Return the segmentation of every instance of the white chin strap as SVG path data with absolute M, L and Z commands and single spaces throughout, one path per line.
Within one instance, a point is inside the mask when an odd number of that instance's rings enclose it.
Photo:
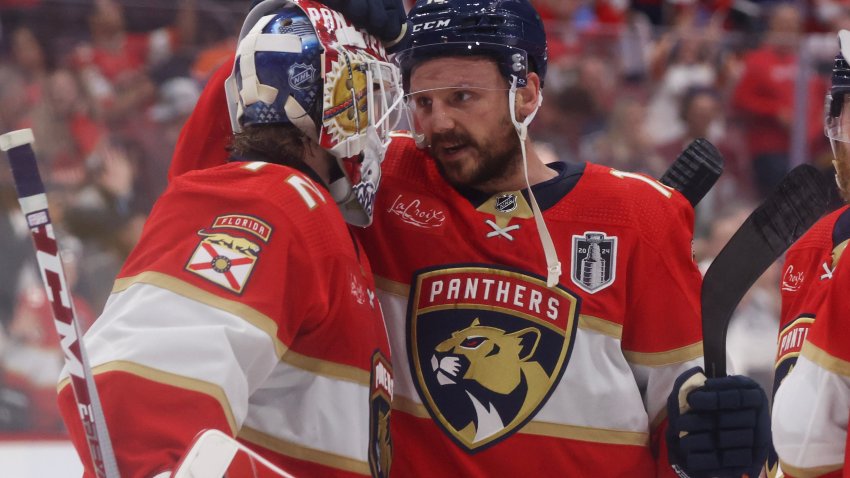
M 837 151 L 836 140 L 832 138 L 829 138 L 833 156 L 832 163 L 835 171 L 834 178 L 839 191 L 846 195 L 848 193 L 842 185 L 838 173 L 838 156 Z
M 512 122 L 519 137 L 523 162 L 523 170 L 534 218 L 546 260 L 547 278 L 547 287 L 552 288 L 558 284 L 562 271 L 555 247 L 531 187 L 528 175 L 528 166 L 526 148 L 527 130 L 530 123 L 533 119 L 542 103 L 542 91 L 538 95 L 538 103 L 533 112 L 521 122 L 517 121 L 515 103 L 518 77 L 513 76 L 509 96 L 509 108 Z

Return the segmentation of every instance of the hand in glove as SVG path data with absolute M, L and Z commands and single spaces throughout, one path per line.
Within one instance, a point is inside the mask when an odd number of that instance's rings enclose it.
M 769 409 L 766 394 L 756 382 L 744 376 L 730 376 L 719 378 L 706 378 L 701 368 L 696 367 L 678 376 L 668 400 L 668 426 L 666 438 L 670 463 L 682 478 L 740 477 L 745 476 L 752 478 L 758 477 L 771 443 Z

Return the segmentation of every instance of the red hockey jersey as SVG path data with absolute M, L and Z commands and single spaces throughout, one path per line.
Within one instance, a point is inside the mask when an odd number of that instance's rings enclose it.
M 386 156 L 373 226 L 358 231 L 372 263 L 394 353 L 397 389 L 393 400 L 394 477 L 451 476 L 478 477 L 561 476 L 650 477 L 675 475 L 667 463 L 663 437 L 665 403 L 677 375 L 702 361 L 699 303 L 700 275 L 692 259 L 693 210 L 682 196 L 649 178 L 596 165 L 572 166 L 557 162 L 558 177 L 533 187 L 564 269 L 558 287 L 546 288 L 544 256 L 529 204 L 520 190 L 485 196 L 452 188 L 441 178 L 434 161 L 408 137 L 397 135 Z
M 775 435 L 777 449 L 788 445 L 789 436 L 787 429 L 798 425 L 807 420 L 823 420 L 827 411 L 819 408 L 829 403 L 822 397 L 812 396 L 816 389 L 804 390 L 798 387 L 816 384 L 814 376 L 823 376 L 823 370 L 811 371 L 822 356 L 817 347 L 826 337 L 816 338 L 815 330 L 825 330 L 818 324 L 824 311 L 835 311 L 839 303 L 834 299 L 825 304 L 827 297 L 842 294 L 832 289 L 841 287 L 834 278 L 838 276 L 836 267 L 850 236 L 850 207 L 845 206 L 820 220 L 788 251 L 781 285 L 782 309 L 774 385 L 774 394 L 777 401 L 773 411 L 774 431 L 785 430 Z M 839 462 L 834 455 L 820 453 L 814 448 L 808 448 L 803 456 L 782 456 L 781 467 L 786 476 L 811 476 L 814 468 L 818 473 L 827 472 Z M 844 443 L 843 437 L 839 442 L 835 429 L 828 433 L 827 423 L 819 423 L 813 430 L 824 430 L 822 438 L 832 444 L 829 448 L 835 448 L 835 443 Z M 786 385 L 799 372 L 789 375 L 792 369 L 802 371 L 790 387 L 799 389 L 785 391 Z M 776 473 L 777 461 L 775 455 L 768 464 L 770 476 Z M 801 352 L 803 356 L 811 355 L 804 366 L 798 362 Z M 787 398 L 780 404 L 778 391 L 782 391 Z M 844 405 L 844 421 L 846 426 L 848 406 Z M 831 406 L 839 404 L 841 400 L 835 400 Z M 841 437 L 847 435 L 845 425 Z M 837 314 L 831 321 L 839 319 Z M 797 400 L 792 407 L 791 400 Z M 841 476 L 838 471 L 833 476 Z M 844 315 L 848 309 L 845 304 Z M 807 338 L 811 343 L 806 345 Z
M 148 477 L 173 468 L 197 432 L 212 427 L 230 434 L 295 476 L 387 476 L 391 454 L 388 423 L 392 386 L 389 347 L 369 265 L 328 192 L 301 172 L 280 165 L 247 161 L 186 173 L 174 179 L 151 213 L 140 242 L 124 265 L 103 313 L 84 337 L 122 477 Z M 60 407 L 89 475 L 93 476 L 85 438 L 66 379 L 60 393 Z

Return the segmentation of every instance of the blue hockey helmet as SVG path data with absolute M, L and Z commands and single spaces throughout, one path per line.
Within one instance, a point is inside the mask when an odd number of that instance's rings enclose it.
M 232 74 L 225 83 L 233 132 L 241 132 L 243 127 L 276 124 L 292 124 L 335 157 L 344 176 L 329 184 L 329 189 L 348 222 L 355 225 L 367 225 L 371 220 L 372 207 L 380 176 L 380 163 L 389 140 L 389 133 L 398 121 L 402 89 L 397 68 L 389 62 L 379 40 L 351 25 L 346 18 L 315 0 L 266 0 L 254 6 L 243 24 Z
M 397 59 L 406 83 L 413 67 L 421 61 L 442 56 L 490 56 L 496 60 L 500 70 L 506 78 L 516 77 L 518 87 L 526 87 L 526 76 L 529 68 L 540 77 L 542 85 L 546 73 L 548 56 L 546 37 L 542 21 L 538 13 L 528 0 L 418 0 L 408 15 L 411 30 L 408 48 L 398 54 Z

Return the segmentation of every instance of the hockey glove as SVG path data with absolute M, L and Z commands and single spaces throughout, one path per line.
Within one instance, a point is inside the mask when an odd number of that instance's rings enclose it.
M 675 471 L 684 478 L 735 477 L 758 477 L 770 446 L 770 418 L 766 394 L 758 384 L 745 376 L 730 376 L 706 379 L 701 368 L 696 367 L 678 376 L 668 400 L 668 427 L 666 436 L 669 460 Z
M 388 52 L 392 53 L 400 50 L 407 32 L 407 15 L 402 0 L 318 0 L 323 4 L 341 13 L 357 27 L 365 30 L 381 40 Z

